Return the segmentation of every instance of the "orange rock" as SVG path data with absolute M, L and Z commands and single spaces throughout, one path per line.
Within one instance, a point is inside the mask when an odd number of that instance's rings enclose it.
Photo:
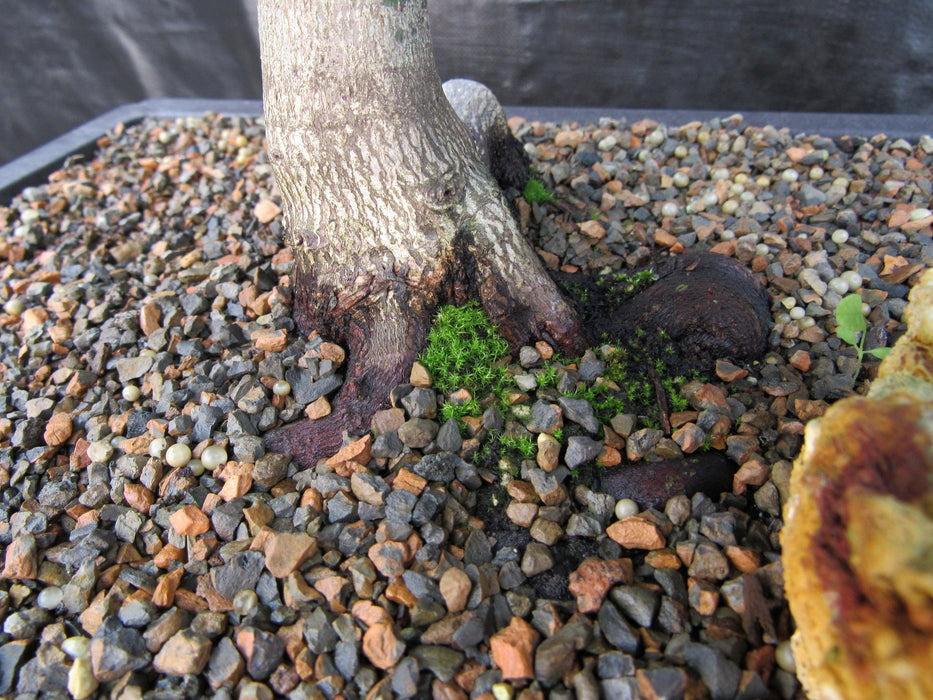
M 759 486 L 765 483 L 770 476 L 771 468 L 768 464 L 757 458 L 753 458 L 743 463 L 734 475 L 733 480 L 733 492 L 736 494 L 743 494 L 746 490 L 748 485 Z
M 382 622 L 391 624 L 391 617 L 385 609 L 367 600 L 361 600 L 353 604 L 351 611 L 352 616 L 364 624 L 371 627 L 377 623 Z
M 265 546 L 265 567 L 277 578 L 285 578 L 294 571 L 307 559 L 314 555 L 317 549 L 317 541 L 306 533 L 282 532 L 274 534 Z
M 370 626 L 364 634 L 362 648 L 364 654 L 374 666 L 383 670 L 387 670 L 393 667 L 401 658 L 405 650 L 405 644 L 396 637 L 392 623 L 387 621 L 379 621 Z
M 658 525 L 637 515 L 633 515 L 613 523 L 607 528 L 607 535 L 626 549 L 638 549 L 653 550 L 665 547 L 666 541 Z
M 403 489 L 411 492 L 416 495 L 420 495 L 428 483 L 426 479 L 402 467 L 397 473 L 393 482 L 393 487 Z
M 350 581 L 340 576 L 334 575 L 332 576 L 326 576 L 318 580 L 314 584 L 314 589 L 323 595 L 329 604 L 331 611 L 337 614 L 347 612 L 342 600 L 344 592 L 349 590 L 351 586 Z
M 257 203 L 253 210 L 253 214 L 260 223 L 265 224 L 269 223 L 281 214 L 281 208 L 274 202 L 270 199 L 264 198 Z
M 305 413 L 308 418 L 315 420 L 322 418 L 328 415 L 332 412 L 331 404 L 325 396 L 321 396 L 310 404 L 305 408 Z
M 345 350 L 338 344 L 330 342 L 323 342 L 318 350 L 320 359 L 331 361 L 335 367 L 341 366 L 345 360 L 346 354 Z
M 431 387 L 432 382 L 430 374 L 425 366 L 417 361 L 413 363 L 410 375 L 409 382 L 416 387 L 427 388 Z
M 46 425 L 43 437 L 46 444 L 52 447 L 58 446 L 63 444 L 71 437 L 73 430 L 73 425 L 71 417 L 68 413 L 62 412 L 52 414 Z
M 459 568 L 451 567 L 442 575 L 439 584 L 439 589 L 449 612 L 456 613 L 465 609 L 472 587 L 472 583 L 468 575 Z
M 618 449 L 605 444 L 602 454 L 598 457 L 597 462 L 600 466 L 606 467 L 613 466 L 620 464 L 622 460 L 621 454 Z
M 617 583 L 631 583 L 633 579 L 633 566 L 630 559 L 599 560 L 594 558 L 583 561 L 575 571 L 570 574 L 568 590 L 576 596 L 578 612 L 586 613 L 598 611 L 606 595 L 611 587 Z
M 124 498 L 129 506 L 144 515 L 148 515 L 150 507 L 155 503 L 155 496 L 152 491 L 140 484 L 132 483 L 124 483 Z
M 282 329 L 275 330 L 271 329 L 259 329 L 252 332 L 251 339 L 257 350 L 268 352 L 282 352 L 287 346 L 288 339 L 286 331 Z
M 725 547 L 725 553 L 731 564 L 744 573 L 755 573 L 761 565 L 761 553 L 757 551 L 748 548 L 732 545 Z
M 159 607 L 169 607 L 173 605 L 176 592 L 180 583 L 181 579 L 185 572 L 184 567 L 180 566 L 161 577 L 158 582 L 152 596 L 152 600 L 153 604 Z
M 674 236 L 668 232 L 662 229 L 658 229 L 653 235 L 653 240 L 657 245 L 668 249 L 675 253 L 683 252 L 684 248 L 683 244 Z
M 409 608 L 413 607 L 418 601 L 417 597 L 409 590 L 405 583 L 403 578 L 399 577 L 390 583 L 385 592 L 386 598 L 391 601 L 398 603 Z
M 161 310 L 157 303 L 150 302 L 143 305 L 140 309 L 140 328 L 147 337 L 160 328 Z
M 682 562 L 675 552 L 667 548 L 654 550 L 647 553 L 645 557 L 645 563 L 657 569 L 676 569 L 680 568 Z
M 348 462 L 355 462 L 365 466 L 371 458 L 372 434 L 368 434 L 363 437 L 345 446 L 334 455 L 327 460 L 327 464 L 336 470 Z
M 540 636 L 534 628 L 521 618 L 514 616 L 509 625 L 492 636 L 489 641 L 493 662 L 501 671 L 504 680 L 516 680 L 534 677 L 534 667 L 533 652 Z
M 789 364 L 796 369 L 802 372 L 806 372 L 809 371 L 811 364 L 811 358 L 809 352 L 802 350 L 796 350 L 789 359 Z
M 18 536 L 7 546 L 2 577 L 8 579 L 35 579 L 38 573 L 38 557 L 36 540 L 32 534 L 26 533 Z
M 172 637 L 167 640 L 153 660 L 153 667 L 160 673 L 175 676 L 183 676 L 189 674 L 200 674 L 206 666 L 211 654 L 212 645 L 210 639 L 189 629 L 178 630 Z
M 196 505 L 187 505 L 169 515 L 169 521 L 177 532 L 182 535 L 189 536 L 195 536 L 206 533 L 210 528 L 210 519 Z

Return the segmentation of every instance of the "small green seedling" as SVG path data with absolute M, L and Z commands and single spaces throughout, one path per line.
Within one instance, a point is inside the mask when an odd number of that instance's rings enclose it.
M 523 192 L 523 196 L 526 201 L 530 203 L 541 203 L 545 204 L 550 203 L 554 200 L 554 196 L 545 186 L 542 182 L 531 177 L 527 182 Z
M 860 295 L 854 293 L 848 295 L 842 299 L 836 308 L 835 315 L 837 324 L 836 333 L 842 340 L 854 346 L 857 352 L 858 360 L 858 366 L 855 374 L 856 378 L 860 372 L 863 358 L 866 353 L 883 360 L 892 350 L 888 347 L 880 347 L 865 351 L 864 346 L 867 328 L 867 322 L 862 312 L 862 299 Z

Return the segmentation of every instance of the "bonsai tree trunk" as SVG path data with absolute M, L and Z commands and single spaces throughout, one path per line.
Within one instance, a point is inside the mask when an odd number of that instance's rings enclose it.
M 290 452 L 299 463 L 309 464 L 340 449 L 343 430 L 358 434 L 367 431 L 372 415 L 386 400 L 390 389 L 407 378 L 411 364 L 422 347 L 436 306 L 476 296 L 513 347 L 542 337 L 567 353 L 580 353 L 585 343 L 581 325 L 518 228 L 499 189 L 481 160 L 470 136 L 446 99 L 434 64 L 425 0 L 260 0 L 259 15 L 264 106 L 269 155 L 281 194 L 287 240 L 294 252 L 294 316 L 300 333 L 316 330 L 349 346 L 347 377 L 330 416 L 284 428 L 269 439 L 273 449 Z

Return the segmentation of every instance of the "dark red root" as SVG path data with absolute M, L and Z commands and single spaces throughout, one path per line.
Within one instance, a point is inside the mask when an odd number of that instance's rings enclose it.
M 724 491 L 731 492 L 734 474 L 738 466 L 721 452 L 709 452 L 683 458 L 652 462 L 641 462 L 603 468 L 598 471 L 601 489 L 617 499 L 630 498 L 644 508 L 650 507 L 661 508 L 671 497 L 681 494 L 691 496 L 700 491 L 714 498 Z
M 372 418 L 376 411 L 387 406 L 390 390 L 407 380 L 412 365 L 423 345 L 432 313 L 428 310 L 402 310 L 403 302 L 391 296 L 350 313 L 343 338 L 349 346 L 349 364 L 344 384 L 332 404 L 332 412 L 323 418 L 312 420 L 308 419 L 277 429 L 266 436 L 265 443 L 270 450 L 291 455 L 296 463 L 303 468 L 313 467 L 319 460 L 332 456 L 342 447 L 344 433 L 362 435 L 369 431 Z

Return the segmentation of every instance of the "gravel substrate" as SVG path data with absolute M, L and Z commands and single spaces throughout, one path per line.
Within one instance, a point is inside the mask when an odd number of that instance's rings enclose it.
M 856 389 L 857 353 L 834 335 L 833 310 L 846 293 L 860 290 L 870 327 L 866 348 L 894 343 L 912 279 L 933 261 L 931 197 L 933 140 L 831 139 L 746 126 L 739 116 L 675 128 L 650 122 L 554 125 L 511 120 L 554 202 L 517 204 L 531 237 L 550 268 L 599 274 L 631 270 L 657 254 L 709 249 L 744 261 L 767 286 L 775 319 L 765 359 L 748 367 L 723 361 L 683 389 L 687 407 L 671 414 L 671 435 L 638 415 L 618 414 L 601 426 L 589 405 L 570 394 L 603 381 L 605 347 L 575 361 L 547 361 L 550 347 L 523 348 L 508 367 L 518 383 L 511 417 L 492 409 L 467 421 L 462 431 L 437 419 L 439 397 L 419 374 L 375 420 L 373 435 L 349 436 L 342 452 L 313 469 L 299 470 L 287 456 L 265 452 L 262 435 L 282 423 L 325 412 L 340 385 L 344 351 L 324 337 L 296 338 L 290 316 L 292 255 L 282 245 L 278 200 L 263 150 L 262 121 L 208 115 L 201 119 L 150 121 L 109 134 L 93 159 L 76 161 L 0 210 L 0 364 L 0 534 L 4 566 L 0 588 L 0 696 L 22 698 L 392 698 L 801 698 L 787 641 L 794 628 L 783 595 L 779 537 L 790 472 L 808 420 Z M 674 497 L 656 509 L 576 483 L 577 467 L 679 457 L 721 451 L 739 466 L 731 493 Z M 491 431 L 533 438 L 538 451 L 528 459 L 504 453 L 499 467 L 474 459 Z M 866 357 L 859 381 L 871 376 L 874 360 Z

